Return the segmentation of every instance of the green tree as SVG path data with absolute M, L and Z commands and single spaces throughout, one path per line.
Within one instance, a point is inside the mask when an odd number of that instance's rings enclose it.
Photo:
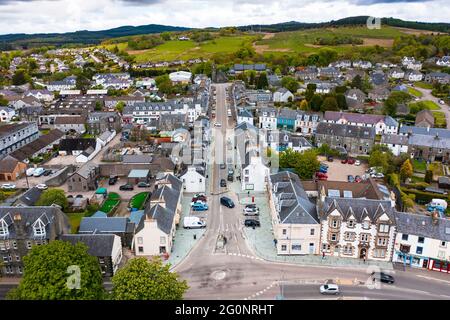
M 113 298 L 117 300 L 181 300 L 188 287 L 186 280 L 180 280 L 178 274 L 170 271 L 170 264 L 164 265 L 160 258 L 156 258 L 150 262 L 145 258 L 135 258 L 128 261 L 124 268 L 118 271 L 112 279 L 113 289 Z
M 339 109 L 342 110 L 347 110 L 348 108 L 347 102 L 344 94 L 338 93 L 340 94 L 336 94 L 336 99 L 338 106 Z
M 162 34 L 161 32 L 161 37 L 164 41 L 168 41 L 171 40 L 171 34 L 168 32 L 163 32 Z
M 123 101 L 119 101 L 116 106 L 117 107 L 115 107 L 118 112 L 121 113 L 122 113 L 125 107 L 125 103 Z
M 81 90 L 85 91 L 88 90 L 91 84 L 89 79 L 86 76 L 82 75 L 78 75 L 76 81 L 76 88 L 77 90 Z
M 306 111 L 310 110 L 310 107 L 308 101 L 305 99 L 301 101 L 300 106 L 300 110 L 302 110 Z
M 60 189 L 49 189 L 42 192 L 42 193 L 39 199 L 36 204 L 36 206 L 49 206 L 53 204 L 56 204 L 60 206 L 65 210 L 68 206 L 68 201 L 65 194 L 64 190 Z
M 356 75 L 353 79 L 351 83 L 351 87 L 353 88 L 357 88 L 361 90 L 363 89 L 363 80 L 361 76 L 360 75 Z
M 7 106 L 9 102 L 1 95 L 0 96 L 0 106 Z
M 389 97 L 384 103 L 383 112 L 387 115 L 394 116 L 396 115 L 397 105 L 398 105 L 397 101 L 393 98 Z
M 400 176 L 402 180 L 402 181 L 406 181 L 407 178 L 411 178 L 413 174 L 413 167 L 409 158 L 402 164 L 400 171 Z
M 317 159 L 317 154 L 315 150 L 308 150 L 302 153 L 295 152 L 290 148 L 280 153 L 279 164 L 281 168 L 290 169 L 294 169 L 295 173 L 297 173 L 301 179 L 311 179 L 314 174 L 320 167 L 320 163 Z
M 282 86 L 287 89 L 294 94 L 296 93 L 299 88 L 299 84 L 297 80 L 295 78 L 288 76 L 282 78 L 281 83 Z
M 30 251 L 27 256 L 23 257 L 24 269 L 24 275 L 18 287 L 9 292 L 7 298 L 17 300 L 96 300 L 103 299 L 105 296 L 101 271 L 99 267 L 97 258 L 91 256 L 87 253 L 88 247 L 82 243 L 73 244 L 63 241 L 53 241 L 48 244 L 39 246 L 34 246 Z M 79 282 L 79 289 L 75 288 L 71 289 L 70 285 L 76 284 L 72 282 L 70 276 L 75 277 L 74 271 L 68 268 L 72 266 L 76 266 L 80 272 Z
M 320 109 L 322 112 L 329 111 L 338 111 L 339 109 L 336 98 L 332 96 L 328 96 L 330 97 L 325 98 L 320 108 Z
M 431 183 L 433 179 L 433 171 L 431 170 L 426 170 L 425 177 L 424 176 L 424 181 L 427 183 Z
M 15 73 L 12 78 L 12 81 L 13 85 L 21 85 L 25 84 L 30 81 L 30 77 L 27 72 L 23 69 L 18 69 Z
M 97 111 L 101 111 L 103 109 L 102 105 L 100 101 L 96 101 L 95 104 L 95 108 L 93 108 Z
M 310 102 L 310 106 L 312 110 L 317 112 L 320 111 L 323 101 L 323 100 L 322 96 L 318 94 L 314 94 Z
M 262 72 L 259 76 L 257 82 L 257 89 L 267 89 L 269 85 L 268 83 L 267 74 L 264 72 Z

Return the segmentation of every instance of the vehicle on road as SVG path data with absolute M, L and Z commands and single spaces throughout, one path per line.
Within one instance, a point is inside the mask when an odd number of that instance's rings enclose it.
M 5 183 L 7 184 L 2 184 L 1 187 L 1 189 L 6 190 L 11 190 L 16 189 L 16 185 L 12 184 L 11 184 Z
M 115 185 L 118 180 L 118 176 L 110 176 L 108 183 L 110 185 Z
M 221 179 L 220 182 L 220 187 L 227 187 L 227 183 L 225 179 Z
M 221 127 L 222 125 L 220 123 L 216 122 L 214 123 L 214 127 Z
M 139 182 L 137 185 L 138 188 L 149 188 L 150 186 L 150 184 L 145 182 Z
M 133 186 L 129 184 L 126 184 L 121 186 L 120 185 L 119 190 L 124 191 L 130 191 L 134 190 L 134 187 Z
M 371 275 L 373 281 L 379 281 L 385 283 L 393 284 L 395 281 L 393 277 L 393 276 L 383 272 L 373 272 Z
M 260 227 L 260 222 L 257 220 L 251 219 L 247 219 L 244 221 L 244 225 L 247 227 Z
M 443 100 L 439 100 L 439 103 L 443 105 L 445 104 L 445 101 Z
M 353 175 L 348 175 L 347 177 L 347 181 L 351 183 L 355 182 L 355 179 Z
M 26 170 L 26 174 L 28 177 L 33 176 L 34 172 L 35 172 L 35 168 L 30 168 Z
M 183 227 L 186 229 L 195 229 L 206 228 L 206 222 L 202 221 L 200 218 L 196 217 L 185 217 L 183 220 Z
M 193 203 L 191 208 L 192 208 L 193 211 L 204 211 L 208 210 L 208 206 L 207 204 L 200 201 Z
M 43 175 L 45 171 L 45 169 L 43 168 L 39 168 L 35 169 L 35 170 L 33 174 L 34 177 L 39 177 Z
M 355 162 L 355 166 L 360 166 L 361 165 L 361 161 L 360 160 L 356 160 Z
M 45 184 L 39 184 L 35 186 L 37 187 L 35 188 L 41 189 L 39 190 L 44 190 L 48 189 L 48 186 Z
M 320 287 L 320 293 L 323 294 L 331 294 L 336 295 L 340 293 L 338 285 L 334 284 L 325 284 Z
M 377 173 L 370 175 L 375 178 L 382 179 L 380 178 L 384 178 L 384 174 L 382 173 Z
M 229 198 L 227 197 L 221 197 L 220 201 L 222 205 L 223 205 L 229 208 L 234 208 L 235 206 L 234 202 Z
M 226 169 L 226 164 L 222 163 L 221 165 L 220 163 L 220 169 L 222 170 Z

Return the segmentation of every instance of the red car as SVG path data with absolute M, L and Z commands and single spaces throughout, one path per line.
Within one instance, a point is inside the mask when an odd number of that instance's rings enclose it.
M 328 179 L 328 175 L 324 173 L 318 172 L 316 172 L 315 176 L 320 180 L 326 180 Z
M 347 162 L 348 164 L 352 165 L 357 161 L 355 159 L 351 158 L 349 158 Z
M 206 203 L 207 199 L 205 196 L 202 195 L 192 198 L 192 202 L 194 202 L 201 201 Z
M 342 162 L 340 163 L 344 164 L 347 164 L 348 163 L 348 159 L 344 159 L 340 161 Z

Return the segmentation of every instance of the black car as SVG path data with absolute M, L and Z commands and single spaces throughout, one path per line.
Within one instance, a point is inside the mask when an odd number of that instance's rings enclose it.
M 137 184 L 138 188 L 149 188 L 150 186 L 150 184 L 145 182 L 140 182 Z
M 119 190 L 120 189 L 122 191 L 130 191 L 134 190 L 134 187 L 133 186 L 129 184 L 127 184 L 120 186 Z
M 229 198 L 226 197 L 222 197 L 220 200 L 221 204 L 229 208 L 234 208 L 235 206 L 234 202 Z
M 334 159 L 333 156 L 328 156 L 327 159 L 329 162 L 333 162 Z
M 220 169 L 223 169 L 221 170 L 226 169 L 226 165 L 224 164 L 220 164 Z
M 44 176 L 48 176 L 52 174 L 52 170 L 45 170 L 43 174 Z
M 220 187 L 227 187 L 227 183 L 226 183 L 225 179 L 221 179 L 220 182 Z
M 375 281 L 379 281 L 385 283 L 393 284 L 395 281 L 393 277 L 393 276 L 383 272 L 373 272 L 372 275 L 372 280 Z
M 115 185 L 118 180 L 118 177 L 116 176 L 111 176 L 109 179 L 109 185 Z
M 234 179 L 233 175 L 228 175 L 227 180 L 231 182 L 235 181 L 234 180 Z
M 257 220 L 251 219 L 247 219 L 244 221 L 244 225 L 247 227 L 260 227 L 260 222 Z

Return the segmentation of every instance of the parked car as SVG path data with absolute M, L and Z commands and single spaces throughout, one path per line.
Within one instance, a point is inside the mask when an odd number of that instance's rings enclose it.
M 216 127 L 221 127 L 221 124 L 217 122 L 215 122 L 214 125 Z
M 11 184 L 5 183 L 7 184 L 2 184 L 1 187 L 1 189 L 6 190 L 11 190 L 16 189 L 16 185 L 12 184 Z
M 220 168 L 221 170 L 226 169 L 226 164 L 222 163 L 221 165 L 220 163 Z
M 315 178 L 322 179 L 328 179 L 328 175 L 325 173 L 320 172 L 316 172 L 315 176 L 317 177 Z
M 245 207 L 243 210 L 244 213 L 259 213 L 259 208 L 255 206 L 256 207 Z
M 30 168 L 26 170 L 26 175 L 29 177 L 34 175 L 35 168 Z
M 231 174 L 232 175 L 228 175 L 227 180 L 227 181 L 232 182 L 234 181 L 234 176 Z
M 340 161 L 342 162 L 340 163 L 344 164 L 347 164 L 348 163 L 348 159 L 344 159 Z
M 320 167 L 319 172 L 327 174 L 326 173 L 328 172 L 328 168 Z
M 221 179 L 220 182 L 220 187 L 227 187 L 227 183 L 225 179 Z
M 360 160 L 356 160 L 355 162 L 355 166 L 360 166 L 361 165 L 361 161 Z
M 320 293 L 323 294 L 332 294 L 336 295 L 340 293 L 338 285 L 334 284 L 325 284 L 320 287 Z
M 206 203 L 207 201 L 207 200 L 206 196 L 202 195 L 197 196 L 193 197 L 191 201 L 194 202 L 201 201 Z
M 333 156 L 328 156 L 327 159 L 327 161 L 332 162 L 333 162 L 334 159 Z
M 41 189 L 39 190 L 44 190 L 48 189 L 48 186 L 45 184 L 39 184 L 35 186 L 37 187 L 35 188 Z
M 357 175 L 356 177 L 355 175 L 355 181 L 356 183 L 360 183 L 362 180 L 361 176 Z
M 380 179 L 384 178 L 384 174 L 382 173 L 375 173 L 371 174 L 372 179 L 373 178 L 377 178 Z
M 204 211 L 208 210 L 208 205 L 205 203 L 198 201 L 200 202 L 197 202 L 193 203 L 192 208 L 193 211 Z
M 351 165 L 355 164 L 356 160 L 353 158 L 349 158 L 347 162 L 347 163 Z
M 234 208 L 235 206 L 234 202 L 229 198 L 227 197 L 221 197 L 220 201 L 222 205 L 223 205 L 229 208 Z
M 126 184 L 121 186 L 120 185 L 119 190 L 124 191 L 130 191 L 134 190 L 134 187 L 133 186 L 129 184 Z
M 323 167 L 328 169 L 329 167 L 330 166 L 325 163 L 320 163 L 320 167 Z
M 45 171 L 45 169 L 43 168 L 39 168 L 35 169 L 35 170 L 33 174 L 34 177 L 39 177 L 43 175 Z
M 139 182 L 137 185 L 138 188 L 149 188 L 150 186 L 150 184 L 145 182 Z
M 351 182 L 355 182 L 355 179 L 353 175 L 348 175 L 347 177 L 347 181 L 353 183 Z
M 374 272 L 371 274 L 373 282 L 378 281 L 385 283 L 393 284 L 395 281 L 393 277 L 393 276 L 383 272 Z
M 247 219 L 244 221 L 244 225 L 247 227 L 260 227 L 260 222 L 257 220 L 251 219 Z
M 118 180 L 118 176 L 111 176 L 109 179 L 108 184 L 111 185 L 115 185 Z
M 53 172 L 54 171 L 48 169 L 46 170 L 45 170 L 43 174 L 44 176 L 48 176 L 52 174 Z
M 197 217 L 185 217 L 183 221 L 183 227 L 187 229 L 195 229 L 204 228 L 206 227 L 206 223 L 199 218 Z

